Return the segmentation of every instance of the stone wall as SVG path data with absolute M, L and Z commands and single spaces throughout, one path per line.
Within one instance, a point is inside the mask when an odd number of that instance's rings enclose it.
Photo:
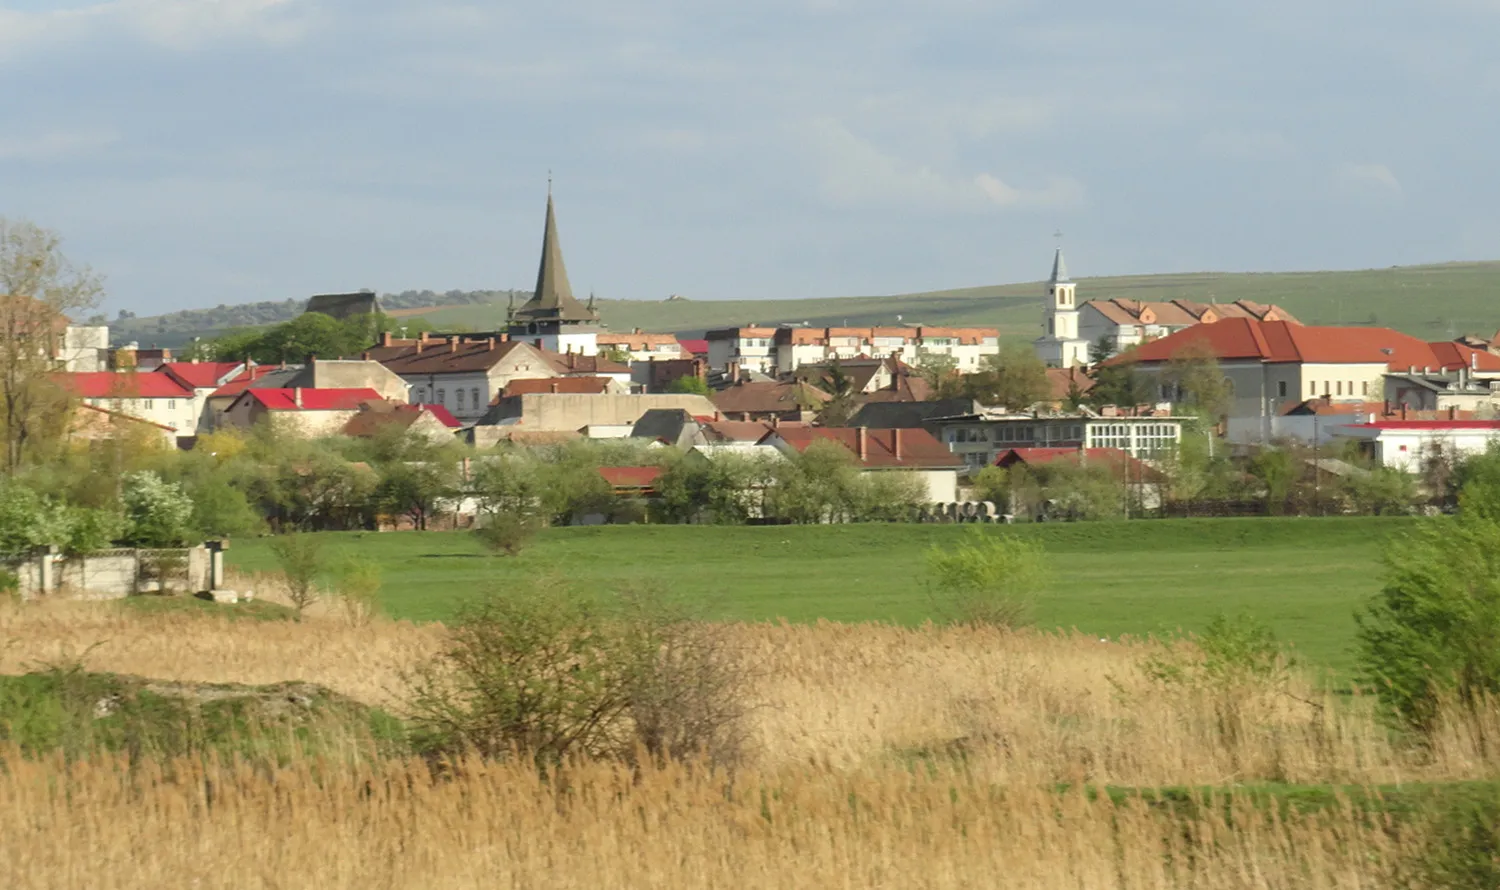
M 79 557 L 66 557 L 53 549 L 8 563 L 7 568 L 17 576 L 19 593 L 26 599 L 62 593 L 82 599 L 108 600 L 146 593 L 191 594 L 214 589 L 217 580 L 214 576 L 215 553 L 206 546 L 169 550 L 120 549 L 103 551 Z

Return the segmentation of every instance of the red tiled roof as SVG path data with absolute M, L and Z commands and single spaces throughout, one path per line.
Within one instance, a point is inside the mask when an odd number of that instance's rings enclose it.
M 1095 381 L 1079 368 L 1075 367 L 1067 368 L 1050 368 L 1046 370 L 1050 391 L 1050 398 L 1057 401 L 1066 400 L 1076 385 L 1077 390 L 1080 394 L 1089 392 L 1095 385 Z
M 301 405 L 296 404 L 297 390 L 290 388 L 247 389 L 250 398 L 260 403 L 268 410 L 302 411 L 336 410 L 356 410 L 365 401 L 384 401 L 379 393 L 370 388 L 344 389 L 330 389 L 300 388 Z
M 426 340 L 414 339 L 403 340 L 393 339 L 387 344 L 377 344 L 366 351 L 370 359 L 378 362 L 399 375 L 407 376 L 488 371 L 516 350 L 526 350 L 534 348 L 519 341 L 502 340 L 493 336 L 463 335 L 453 335 L 446 337 Z
M 1385 402 L 1355 401 L 1333 401 L 1316 398 L 1285 406 L 1280 413 L 1284 416 L 1308 416 L 1316 414 L 1320 416 L 1358 414 L 1370 414 L 1381 415 L 1385 413 L 1388 406 Z
M 784 413 L 799 410 L 799 399 L 808 404 L 819 404 L 831 400 L 832 396 L 811 384 L 799 382 L 741 382 L 711 395 L 711 400 L 721 413 L 729 414 Z
M 590 356 L 577 353 L 559 353 L 548 350 L 540 350 L 544 356 L 558 373 L 578 375 L 629 374 L 631 370 L 629 366 L 601 356 Z
M 57 374 L 57 379 L 60 384 L 71 389 L 81 398 L 191 398 L 193 394 L 191 390 L 168 375 L 153 373 L 78 372 Z
M 1383 364 L 1398 372 L 1412 367 L 1454 370 L 1463 367 L 1500 372 L 1500 357 L 1456 343 L 1432 343 L 1386 328 L 1342 327 L 1308 327 L 1289 322 L 1232 318 L 1209 324 L 1199 324 L 1146 344 L 1109 361 L 1168 362 L 1187 348 L 1205 348 L 1222 360 L 1257 360 L 1270 363 Z
M 519 395 L 556 393 L 563 394 L 600 394 L 608 392 L 614 380 L 604 377 L 591 376 L 587 377 L 566 377 L 509 380 L 499 398 L 506 398 Z
M 691 354 L 698 355 L 708 354 L 709 349 L 707 340 L 701 338 L 685 339 L 679 338 L 679 342 L 683 349 Z
M 843 446 L 858 457 L 860 437 L 864 438 L 865 457 L 860 462 L 863 467 L 871 469 L 893 468 L 934 469 L 960 468 L 965 465 L 963 459 L 957 456 L 924 429 L 890 429 L 838 428 L 803 426 L 793 427 L 781 426 L 771 431 L 762 441 L 776 435 L 798 452 L 802 452 L 818 441 L 831 441 Z
M 271 373 L 281 369 L 274 365 L 258 365 L 247 369 L 227 383 L 215 390 L 209 397 L 213 398 L 237 396 L 251 387 L 254 382 Z
M 232 375 L 243 368 L 243 362 L 169 362 L 161 365 L 155 372 L 169 374 L 186 386 L 194 389 L 205 388 L 214 388 L 228 382 Z
M 1057 462 L 1096 464 L 1108 467 L 1118 476 L 1122 476 L 1134 482 L 1164 482 L 1165 476 L 1143 461 L 1129 456 L 1124 450 L 1116 448 L 1093 448 L 1087 449 L 1065 448 L 1015 448 L 1003 452 L 996 460 L 995 466 L 1008 468 L 1018 464 L 1029 465 L 1044 465 Z
M 662 474 L 662 468 L 653 466 L 644 467 L 601 467 L 597 472 L 614 488 L 633 488 L 646 489 L 651 488 Z

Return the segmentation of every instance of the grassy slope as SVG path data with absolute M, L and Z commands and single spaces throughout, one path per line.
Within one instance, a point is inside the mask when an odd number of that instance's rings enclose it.
M 1434 340 L 1468 332 L 1491 334 L 1500 326 L 1500 315 L 1493 310 L 1492 297 L 1500 288 L 1500 262 L 1484 262 L 1355 271 L 1288 273 L 1209 273 L 1081 279 L 1079 286 L 1080 299 L 1130 298 L 1147 300 L 1182 299 L 1226 302 L 1241 299 L 1279 303 L 1308 324 L 1378 324 Z M 1010 336 L 1032 335 L 1039 330 L 1041 283 L 1021 283 L 900 296 L 758 301 L 601 301 L 603 320 L 615 330 L 693 331 L 745 323 L 810 322 L 814 324 L 892 324 L 899 313 L 907 323 L 998 325 Z M 436 323 L 462 323 L 478 329 L 492 328 L 503 318 L 503 307 L 470 306 L 422 314 Z
M 878 620 L 917 624 L 932 614 L 923 585 L 925 550 L 966 532 L 953 526 L 864 525 L 858 526 L 738 528 L 730 527 L 641 526 L 551 529 L 517 559 L 486 557 L 467 534 L 326 534 L 330 547 L 378 560 L 385 569 L 385 606 L 392 616 L 422 620 L 446 618 L 468 595 L 538 575 L 553 575 L 596 588 L 623 583 L 668 591 L 698 604 L 710 616 L 755 620 Z M 1219 613 L 1250 612 L 1266 621 L 1310 663 L 1348 668 L 1354 608 L 1377 589 L 1379 542 L 1409 524 L 1409 520 L 1367 519 L 1204 520 L 1016 526 L 1014 533 L 1040 539 L 1056 559 L 1059 584 L 1035 605 L 1038 624 L 1109 636 L 1197 629 Z M 248 570 L 271 570 L 274 563 L 263 541 L 238 541 L 229 552 L 231 566 Z
M 1500 288 L 1500 262 L 1477 262 L 1369 270 L 1289 273 L 1200 273 L 1080 279 L 1080 298 L 1187 299 L 1202 301 L 1247 299 L 1282 304 L 1307 323 L 1380 324 L 1433 340 L 1467 332 L 1492 333 L 1500 326 L 1500 316 L 1490 309 L 1491 298 Z M 613 329 L 688 332 L 747 323 L 809 322 L 824 325 L 893 323 L 898 314 L 908 323 L 994 325 L 1013 337 L 1032 336 L 1039 331 L 1041 283 L 1030 282 L 905 295 L 775 300 L 600 301 L 604 321 Z M 475 330 L 493 330 L 503 323 L 505 305 L 475 305 L 416 312 L 439 326 L 462 325 Z M 170 346 L 186 342 L 191 333 L 155 334 L 155 318 L 132 321 L 141 331 L 131 337 Z

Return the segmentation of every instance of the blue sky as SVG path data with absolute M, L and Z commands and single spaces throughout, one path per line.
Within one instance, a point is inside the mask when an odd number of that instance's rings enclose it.
M 535 273 L 548 169 L 554 171 L 561 233 L 575 289 L 615 298 L 757 298 L 877 294 L 1036 279 L 1047 271 L 1054 230 L 1062 229 L 1074 275 L 1366 267 L 1500 256 L 1500 178 L 1491 173 L 1500 129 L 1500 0 L 1263 0 L 1253 3 L 972 0 L 559 0 L 549 3 L 466 4 L 393 0 L 117 0 L 97 3 L 0 0 L 0 212 L 61 230 L 69 254 L 106 275 L 107 307 L 146 313 L 348 289 L 530 287 Z

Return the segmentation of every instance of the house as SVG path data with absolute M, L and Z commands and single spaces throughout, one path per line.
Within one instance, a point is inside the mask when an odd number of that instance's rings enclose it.
M 598 352 L 611 354 L 617 358 L 622 355 L 628 358 L 628 363 L 661 361 L 677 359 L 691 359 L 691 355 L 673 334 L 644 333 L 638 328 L 630 333 L 599 333 L 596 338 Z
M 633 373 L 630 366 L 604 356 L 579 353 L 559 353 L 548 350 L 541 350 L 558 376 L 567 377 L 605 377 L 613 380 L 625 391 L 629 391 Z
M 681 409 L 657 409 L 646 412 L 633 427 L 630 437 L 684 450 L 698 449 L 706 455 L 732 450 L 746 454 L 745 449 L 756 448 L 769 432 L 779 425 L 769 422 L 724 420 L 718 417 L 696 417 Z
M 586 427 L 632 426 L 651 409 L 680 409 L 696 416 L 711 416 L 714 412 L 713 403 L 703 396 L 680 394 L 595 394 L 535 393 L 498 399 L 472 429 L 472 438 L 476 447 L 486 447 L 501 439 L 513 439 L 512 432 L 519 430 L 534 432 L 565 432 L 573 436 Z
M 511 379 L 553 378 L 561 376 L 547 355 L 530 344 L 505 339 L 503 334 L 458 334 L 436 337 L 425 333 L 412 340 L 398 340 L 387 334 L 365 354 L 397 375 L 410 387 L 408 401 L 415 404 L 437 404 L 446 408 L 465 425 L 478 421 Z
M 1118 448 L 1018 448 L 1005 450 L 997 459 L 994 465 L 1006 469 L 1021 467 L 1043 467 L 1060 464 L 1087 467 L 1104 467 L 1114 479 L 1126 489 L 1130 502 L 1146 510 L 1157 510 L 1162 504 L 1162 487 L 1168 481 L 1166 475 L 1149 464 Z M 1007 512 L 1017 513 L 1017 505 L 1010 504 Z
M 1136 459 L 1150 458 L 1174 451 L 1181 441 L 1185 419 L 1150 411 L 1132 414 L 1117 410 L 1108 414 L 1085 411 L 1053 414 L 1015 413 L 983 409 L 973 414 L 931 418 L 925 424 L 968 468 L 975 469 L 993 464 L 1006 451 L 1021 448 L 1059 448 L 1072 450 L 1108 448 L 1119 449 Z
M 628 388 L 622 386 L 613 378 L 594 376 L 582 376 L 580 377 L 561 377 L 513 380 L 507 383 L 499 398 L 508 398 L 520 395 L 544 393 L 563 394 L 587 394 L 628 393 Z
M 285 388 L 300 371 L 300 366 L 252 365 L 231 380 L 210 393 L 205 400 L 200 417 L 207 417 L 207 427 L 210 432 L 224 426 L 224 415 L 230 406 L 245 390 L 253 388 Z
M 63 330 L 56 358 L 62 370 L 70 372 L 97 372 L 110 370 L 109 329 L 107 325 L 88 325 L 68 324 Z
M 507 331 L 511 339 L 524 341 L 539 349 L 562 353 L 577 353 L 593 356 L 599 351 L 597 339 L 602 329 L 591 297 L 588 306 L 581 304 L 573 295 L 566 271 L 557 230 L 553 199 L 549 187 L 541 258 L 533 296 L 518 309 L 512 305 L 508 312 Z
M 1077 302 L 1076 285 L 1069 276 L 1061 247 L 1056 250 L 1044 304 L 1041 337 L 1034 342 L 1036 354 L 1050 367 L 1063 368 L 1091 364 L 1093 347 L 1103 341 L 1111 355 L 1194 326 L 1232 318 L 1298 323 L 1290 313 L 1276 306 L 1245 301 L 1223 304 L 1175 300 L 1150 302 L 1123 298 Z
M 195 432 L 204 433 L 213 430 L 215 418 L 208 402 L 214 392 L 245 372 L 247 365 L 242 362 L 206 362 L 195 360 L 191 361 L 163 362 L 153 373 L 167 375 L 192 393 L 194 414 L 196 418 Z
M 712 330 L 705 332 L 708 364 L 711 369 L 728 372 L 731 378 L 737 380 L 742 372 L 752 372 L 764 374 L 774 374 L 777 369 L 775 349 L 772 342 L 777 333 L 775 327 L 751 326 Z
M 1049 401 L 1055 409 L 1060 409 L 1079 399 L 1084 398 L 1095 385 L 1095 381 L 1078 364 L 1064 368 L 1048 368 L 1046 373 L 1049 387 Z
M 648 392 L 665 392 L 678 380 L 689 376 L 707 382 L 708 376 L 707 361 L 697 356 L 677 359 L 655 359 L 648 361 L 634 363 L 631 367 L 631 379 L 632 383 Z
M 1420 412 L 1443 411 L 1450 409 L 1468 412 L 1485 411 L 1494 412 L 1500 408 L 1500 392 L 1495 389 L 1495 381 L 1475 378 L 1468 366 L 1452 371 L 1435 371 L 1429 372 L 1415 370 L 1386 374 L 1384 400 L 1392 405 Z
M 809 422 L 822 405 L 833 399 L 830 394 L 809 383 L 794 381 L 739 382 L 712 395 L 715 412 L 726 419 L 751 421 L 777 419 Z
M 599 468 L 598 473 L 610 486 L 615 496 L 632 497 L 653 497 L 657 495 L 656 484 L 664 471 L 658 466 L 634 466 L 624 467 L 612 466 Z
M 262 420 L 275 423 L 282 431 L 312 437 L 339 434 L 365 403 L 384 401 L 374 389 L 306 389 L 300 388 L 266 389 L 249 388 L 239 395 L 225 412 L 224 425 L 247 430 Z
M 198 417 L 194 391 L 170 375 L 157 373 L 105 372 L 59 373 L 56 378 L 61 386 L 81 400 L 82 404 L 129 416 L 173 430 L 176 436 L 194 436 L 197 432 Z
M 910 429 L 875 430 L 864 428 L 829 428 L 798 425 L 774 428 L 760 441 L 788 456 L 804 452 L 816 442 L 831 442 L 848 449 L 862 472 L 908 472 L 924 484 L 928 503 L 946 503 L 956 501 L 958 472 L 964 468 L 963 462 L 926 431 Z
M 1485 452 L 1495 443 L 1500 441 L 1500 420 L 1382 420 L 1373 422 L 1353 424 L 1343 428 L 1344 435 L 1361 443 L 1361 447 L 1381 465 L 1409 473 L 1420 473 L 1437 462 L 1454 462 L 1468 456 Z
M 72 441 L 91 442 L 124 438 L 133 440 L 136 435 L 170 448 L 178 447 L 178 431 L 172 427 L 84 402 L 77 405 L 64 437 Z
M 447 410 L 437 405 L 410 405 L 392 401 L 366 401 L 359 404 L 356 413 L 343 425 L 342 434 L 354 438 L 372 438 L 391 430 L 404 430 L 406 435 L 421 438 L 436 444 L 451 441 L 461 425 Z
M 1196 325 L 1143 345 L 1110 362 L 1133 361 L 1136 370 L 1150 379 L 1165 402 L 1181 400 L 1169 374 L 1173 361 L 1184 355 L 1197 353 L 1214 357 L 1230 388 L 1229 418 L 1233 441 L 1240 443 L 1266 442 L 1275 436 L 1273 420 L 1287 407 L 1318 396 L 1341 402 L 1373 401 L 1384 396 L 1387 374 L 1422 370 L 1424 374 L 1464 370 L 1474 380 L 1500 378 L 1500 357 L 1453 342 L 1430 343 L 1386 328 L 1304 326 L 1292 322 L 1231 318 L 1212 323 Z

